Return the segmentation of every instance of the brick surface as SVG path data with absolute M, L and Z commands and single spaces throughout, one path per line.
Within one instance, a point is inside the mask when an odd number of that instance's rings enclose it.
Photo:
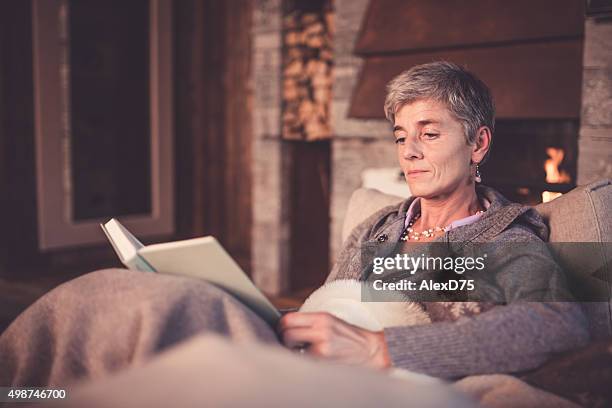
M 603 179 L 612 179 L 612 151 L 610 143 L 593 143 L 585 142 L 581 140 L 579 144 L 579 157 L 581 156 L 588 157 L 588 160 L 578 160 L 578 183 L 580 185 Z
M 584 184 L 604 178 L 612 178 L 612 21 L 603 21 L 597 22 L 592 19 L 587 19 L 585 27 L 582 103 L 581 126 L 579 139 L 578 166 L 578 184 Z
M 604 21 L 596 22 L 590 18 L 586 23 L 585 28 L 584 61 L 584 66 L 591 68 L 612 68 L 612 21 Z
M 578 184 L 585 184 L 605 178 L 612 178 L 612 127 L 604 127 L 594 128 L 583 126 L 580 131 L 578 162 L 577 173 L 578 171 Z
M 282 172 L 281 167 L 281 146 L 278 136 L 280 132 L 280 81 L 281 47 L 280 24 L 280 0 L 257 0 L 254 7 L 253 34 L 253 83 L 254 89 L 253 114 L 253 156 L 252 161 L 253 181 L 252 192 L 253 196 L 252 231 L 252 260 L 253 280 L 265 293 L 278 294 L 283 290 L 284 277 L 281 263 L 282 255 L 281 243 L 287 239 L 282 236 L 283 226 L 281 203 Z
M 354 85 L 359 71 L 356 67 L 346 66 L 348 67 L 336 67 L 334 71 L 333 98 L 340 101 L 349 100 L 352 94 Z
M 268 293 L 277 294 L 282 290 L 283 274 L 280 262 L 281 256 L 281 246 L 282 238 L 279 234 L 282 229 L 281 202 L 281 146 L 277 139 L 255 139 L 253 154 L 253 210 L 252 251 L 253 279 L 260 288 Z
M 254 6 L 253 17 L 254 33 L 259 33 L 278 32 L 281 26 L 280 13 L 281 0 L 256 0 Z
M 334 133 L 337 138 L 348 137 L 377 137 L 381 138 L 388 137 L 392 137 L 392 130 L 389 124 L 386 120 L 365 120 L 348 118 L 349 100 L 334 100 L 332 107 L 332 122 Z M 381 105 L 381 111 L 384 109 Z
M 580 130 L 580 137 L 583 141 L 589 145 L 593 145 L 591 143 L 608 142 L 612 145 L 612 126 L 604 127 L 593 127 L 583 126 Z M 599 145 L 600 148 L 604 146 Z
M 263 50 L 268 49 L 278 50 L 281 45 L 281 36 L 279 31 L 275 31 L 271 32 L 257 33 L 254 35 L 253 42 L 255 51 L 259 51 Z M 278 62 L 275 64 L 278 70 L 279 69 Z
M 608 126 L 612 125 L 612 66 L 606 69 L 600 68 L 585 68 L 583 72 L 582 118 L 581 119 L 582 124 L 586 126 Z
M 259 107 L 258 109 L 254 109 L 253 114 L 253 132 L 260 137 L 270 138 L 271 137 L 280 138 L 280 108 L 276 107 Z
M 330 244 L 331 248 L 330 259 L 335 260 L 341 245 L 341 237 L 342 225 L 350 197 L 354 190 L 361 186 L 361 174 L 365 169 L 398 166 L 396 159 L 396 148 L 392 139 L 376 138 L 338 138 L 334 140 L 332 157 L 333 161 L 332 195 L 331 210 L 331 231 Z

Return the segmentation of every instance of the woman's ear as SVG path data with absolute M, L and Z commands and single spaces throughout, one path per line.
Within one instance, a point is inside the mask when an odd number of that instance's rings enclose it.
M 479 163 L 483 160 L 490 148 L 491 144 L 491 140 L 492 136 L 491 131 L 487 126 L 482 126 L 477 130 L 476 135 L 476 140 L 472 148 L 472 152 L 471 159 L 473 163 Z

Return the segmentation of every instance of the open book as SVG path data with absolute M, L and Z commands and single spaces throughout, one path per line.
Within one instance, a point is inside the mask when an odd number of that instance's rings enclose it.
M 147 272 L 155 272 L 193 277 L 203 279 L 227 291 L 256 313 L 273 327 L 281 314 L 252 282 L 240 267 L 224 249 L 215 238 L 211 236 L 180 241 L 157 244 L 145 246 L 136 238 L 116 219 L 112 219 L 101 226 L 122 263 L 129 269 Z

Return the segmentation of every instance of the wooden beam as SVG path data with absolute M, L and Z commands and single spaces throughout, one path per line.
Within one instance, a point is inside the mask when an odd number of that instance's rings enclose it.
M 377 56 L 367 57 L 351 101 L 349 116 L 356 118 L 371 119 L 384 118 L 383 107 L 386 85 L 394 76 L 416 65 L 438 60 L 446 60 L 463 65 L 478 75 L 491 89 L 496 102 L 498 118 L 552 118 L 577 119 L 580 115 L 582 76 L 582 39 L 555 42 L 441 51 L 409 54 L 396 56 Z
M 455 0 L 377 0 L 371 1 L 356 44 L 355 53 L 362 55 L 405 52 L 436 49 L 511 43 L 582 37 L 584 28 L 584 0 L 539 0 L 535 2 L 528 0 L 472 0 L 465 2 L 459 2 Z
M 250 271 L 251 213 L 251 155 L 252 133 L 251 125 L 252 91 L 250 84 L 251 66 L 251 35 L 252 1 L 231 0 L 227 2 L 186 0 L 175 3 L 177 20 L 177 107 L 177 149 L 180 153 L 177 159 L 178 188 L 177 192 L 178 208 L 185 208 L 185 213 L 177 215 L 177 224 L 183 237 L 214 235 L 246 271 Z
M 225 100 L 224 106 L 225 110 L 224 115 L 225 130 L 223 136 L 225 143 L 225 158 L 223 163 L 225 170 L 223 188 L 226 195 L 225 209 L 226 213 L 224 224 L 225 232 L 224 241 L 230 252 L 245 270 L 250 271 L 251 267 L 252 186 L 252 155 L 253 133 L 251 116 L 253 112 L 253 88 L 251 84 L 252 62 L 252 39 L 251 35 L 253 4 L 252 0 L 226 0 L 225 5 L 225 25 L 224 29 L 225 45 L 225 64 L 223 77 Z

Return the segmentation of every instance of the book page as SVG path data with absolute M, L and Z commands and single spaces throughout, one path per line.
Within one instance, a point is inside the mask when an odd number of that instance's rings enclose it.
M 138 250 L 145 246 L 127 230 L 120 222 L 113 218 L 105 224 L 101 224 L 102 230 L 104 231 L 123 264 L 137 256 Z

